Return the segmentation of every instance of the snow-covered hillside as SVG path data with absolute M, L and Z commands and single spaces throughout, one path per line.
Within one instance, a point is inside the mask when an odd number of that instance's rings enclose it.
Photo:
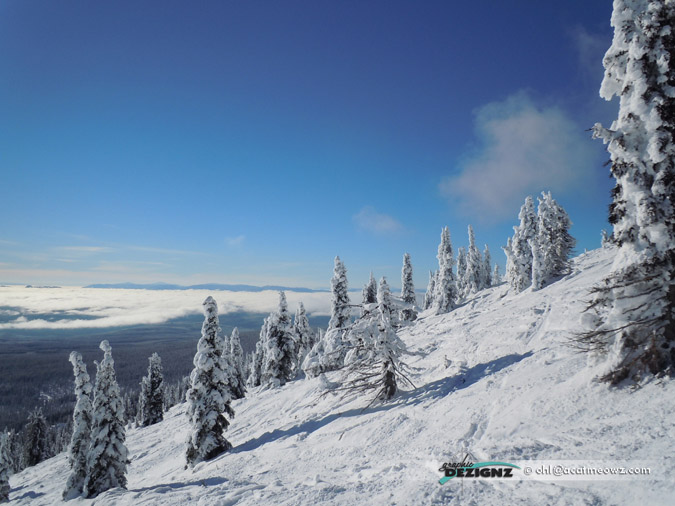
M 185 470 L 185 443 L 188 427 L 183 405 L 173 408 L 159 425 L 127 430 L 130 459 L 127 490 L 113 489 L 93 500 L 75 499 L 70 504 L 198 504 L 202 505 L 263 504 L 519 504 L 675 504 L 675 483 L 671 469 L 675 452 L 675 380 L 653 381 L 636 390 L 611 388 L 593 381 L 594 370 L 587 365 L 588 358 L 566 344 L 572 332 L 579 330 L 579 317 L 589 287 L 603 278 L 613 261 L 613 250 L 596 250 L 576 258 L 573 273 L 540 291 L 511 295 L 505 285 L 480 292 L 457 310 L 442 316 L 427 315 L 400 333 L 412 354 L 405 358 L 417 389 L 399 393 L 392 401 L 363 410 L 370 398 L 341 398 L 332 392 L 324 395 L 340 373 L 309 380 L 296 380 L 279 389 L 250 392 L 247 398 L 233 403 L 236 414 L 227 436 L 235 449 L 210 462 Z M 445 462 L 459 460 L 467 451 L 478 461 L 520 462 L 531 459 L 576 461 L 649 462 L 652 476 L 610 481 L 531 481 L 518 476 L 512 480 L 455 479 L 439 485 L 439 467 Z M 10 499 L 15 504 L 58 504 L 68 474 L 65 454 L 61 455 L 12 477 Z

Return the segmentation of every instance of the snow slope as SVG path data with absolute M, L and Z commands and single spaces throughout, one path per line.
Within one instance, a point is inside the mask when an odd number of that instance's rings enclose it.
M 589 287 L 602 279 L 613 262 L 613 250 L 594 250 L 575 259 L 573 273 L 538 292 L 511 295 L 505 285 L 480 292 L 461 307 L 444 316 L 426 315 L 400 334 L 413 354 L 407 357 L 416 389 L 399 393 L 391 402 L 364 409 L 370 398 L 341 398 L 327 389 L 340 375 L 296 381 L 274 390 L 255 391 L 233 405 L 237 414 L 227 434 L 235 449 L 192 470 L 184 470 L 184 443 L 188 429 L 184 405 L 173 408 L 160 425 L 127 430 L 130 461 L 127 490 L 111 490 L 93 500 L 77 499 L 69 503 L 134 505 L 157 504 L 239 505 L 282 504 L 517 504 L 675 504 L 675 483 L 671 469 L 675 452 L 675 380 L 651 381 L 639 389 L 613 389 L 595 382 L 586 357 L 565 344 L 572 331 L 579 331 L 579 316 Z M 559 481 L 455 479 L 439 485 L 441 463 L 459 459 L 469 451 L 476 461 L 502 461 L 522 464 L 526 460 L 599 460 L 623 463 L 648 461 L 653 475 L 613 481 Z M 58 504 L 67 475 L 65 454 L 11 477 L 11 504 Z

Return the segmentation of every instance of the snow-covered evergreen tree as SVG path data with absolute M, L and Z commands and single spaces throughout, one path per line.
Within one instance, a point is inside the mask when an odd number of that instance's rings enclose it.
M 530 241 L 536 239 L 537 227 L 537 218 L 532 197 L 528 196 L 519 213 L 520 225 L 514 228 L 514 236 L 504 249 L 507 256 L 507 279 L 513 290 L 520 292 L 527 288 L 531 283 L 532 269 L 532 253 L 530 245 Z
M 467 253 L 465 247 L 459 247 L 457 253 L 457 274 L 456 281 L 458 296 L 459 299 L 463 299 L 466 294 L 466 284 L 467 262 Z
M 482 271 L 481 276 L 481 280 L 482 288 L 488 288 L 493 285 L 492 278 L 492 272 L 491 257 L 488 245 L 485 244 L 483 255 Z
M 532 255 L 532 266 L 531 285 L 533 290 L 538 290 L 542 288 L 548 279 L 548 275 L 546 259 L 543 249 L 539 241 L 535 239 L 530 240 L 530 244 Z
M 447 313 L 455 308 L 458 297 L 456 282 L 453 270 L 454 262 L 452 246 L 448 227 L 445 227 L 442 232 L 437 256 L 439 264 L 438 278 L 435 289 L 434 301 L 434 305 L 437 314 Z
M 269 318 L 265 318 L 262 325 L 258 340 L 256 344 L 256 348 L 252 359 L 251 366 L 247 381 L 247 385 L 251 388 L 256 387 L 261 385 L 261 378 L 263 366 L 265 362 L 265 354 L 266 346 L 265 342 L 267 335 L 267 330 Z
M 284 291 L 279 291 L 279 305 L 277 311 L 270 314 L 268 319 L 265 354 L 261 377 L 261 385 L 283 385 L 295 377 L 297 361 L 296 348 L 293 332 L 292 322 Z
M 603 229 L 601 232 L 601 246 L 604 248 L 608 248 L 613 246 L 613 243 L 611 235 L 605 230 Z
M 571 272 L 571 258 L 573 250 L 576 244 L 576 240 L 570 235 L 569 230 L 572 224 L 571 220 L 565 210 L 551 196 L 550 191 L 545 197 L 550 201 L 550 205 L 553 210 L 555 232 L 551 242 L 552 246 L 553 268 L 551 276 L 556 277 L 562 276 Z
M 81 354 L 74 351 L 70 355 L 69 359 L 73 366 L 75 381 L 75 390 L 76 402 L 73 413 L 73 427 L 68 454 L 68 460 L 71 470 L 63 495 L 64 500 L 73 498 L 82 494 L 87 471 L 87 459 L 91 435 L 93 408 L 91 400 L 92 392 L 92 387 L 85 363 L 83 362 Z
M 33 466 L 50 457 L 47 438 L 48 432 L 47 422 L 44 416 L 41 408 L 37 408 L 30 413 L 24 432 L 25 436 L 24 457 L 25 466 Z
M 502 282 L 502 279 L 499 267 L 498 263 L 497 265 L 496 263 L 492 272 L 491 279 L 492 286 L 496 286 Z
M 382 277 L 379 283 L 377 295 L 378 308 L 381 313 L 385 313 L 391 321 L 392 316 L 394 313 L 394 307 L 392 299 L 391 292 L 390 288 L 386 280 L 386 277 Z
M 159 422 L 163 420 L 164 403 L 164 385 L 163 374 L 160 355 L 153 353 L 149 359 L 148 374 L 141 380 L 141 389 L 139 399 L 139 423 L 143 426 L 148 426 Z
M 362 316 L 367 305 L 374 304 L 377 302 L 377 283 L 371 270 L 370 277 L 368 283 L 364 287 L 362 293 Z
M 611 274 L 595 291 L 595 299 L 588 309 L 596 313 L 592 328 L 579 340 L 590 348 L 608 353 L 607 367 L 602 379 L 615 383 L 647 373 L 673 372 L 675 361 L 675 184 L 675 34 L 675 3 L 671 0 L 615 0 L 611 23 L 614 28 L 613 41 L 604 58 L 605 73 L 599 94 L 608 101 L 616 95 L 620 100 L 618 117 L 608 130 L 599 124 L 594 125 L 594 136 L 607 143 L 612 163 L 611 172 L 616 181 L 609 217 L 615 243 L 620 247 Z
M 482 278 L 483 260 L 479 251 L 475 243 L 475 237 L 473 229 L 469 224 L 468 229 L 469 245 L 467 253 L 466 265 L 466 269 L 464 277 L 464 283 L 465 295 L 469 295 L 477 292 L 483 288 Z
M 235 375 L 233 379 L 233 393 L 234 399 L 242 399 L 245 395 L 246 377 L 245 370 L 243 349 L 241 343 L 239 332 L 237 327 L 233 328 L 229 341 L 229 350 L 231 363 L 234 369 Z
M 331 282 L 331 289 L 332 293 L 331 302 L 331 318 L 328 325 L 329 330 L 334 329 L 343 329 L 350 324 L 350 300 L 348 294 L 348 288 L 346 270 L 345 266 L 337 255 L 334 262 L 334 273 Z
M 0 503 L 9 501 L 9 495 L 10 491 L 9 478 L 11 474 L 12 465 L 10 453 L 10 447 L 9 434 L 3 431 L 0 435 Z
M 128 453 L 125 443 L 125 429 L 123 405 L 122 399 L 116 379 L 111 349 L 109 342 L 105 340 L 100 343 L 100 348 L 104 353 L 104 357 L 101 363 L 97 363 L 97 371 L 94 392 L 91 438 L 87 459 L 87 474 L 84 486 L 84 491 L 87 497 L 93 497 L 109 489 L 117 487 L 126 488 L 126 470 L 128 462 Z
M 188 405 L 187 414 L 191 427 L 187 442 L 186 457 L 187 464 L 190 468 L 202 461 L 209 460 L 233 447 L 223 434 L 230 424 L 226 416 L 234 417 L 234 412 L 230 405 L 232 398 L 232 379 L 235 374 L 234 369 L 221 348 L 223 341 L 219 336 L 221 332 L 219 325 L 217 305 L 214 299 L 210 296 L 203 302 L 205 318 L 202 328 L 202 333 L 193 362 L 194 368 L 190 377 L 191 387 L 187 394 Z
M 293 332 L 295 336 L 297 345 L 297 361 L 296 370 L 299 370 L 303 361 L 314 345 L 314 336 L 309 324 L 305 308 L 302 302 L 300 302 L 296 311 L 293 323 Z
M 413 269 L 410 254 L 406 253 L 405 252 L 403 260 L 402 274 L 401 281 L 402 285 L 401 292 L 401 298 L 404 303 L 414 305 L 416 304 L 416 298 L 413 280 Z
M 429 279 L 425 295 L 424 302 L 424 310 L 430 309 L 433 305 L 434 301 L 434 296 L 436 287 L 437 271 L 429 271 Z

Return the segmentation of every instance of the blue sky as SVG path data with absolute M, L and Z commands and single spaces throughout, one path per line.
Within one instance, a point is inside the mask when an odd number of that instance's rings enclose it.
M 0 6 L 0 282 L 79 285 L 97 282 L 251 283 L 327 287 L 336 253 L 345 261 L 352 288 L 362 286 L 371 270 L 398 286 L 403 252 L 411 253 L 417 288 L 425 288 L 443 225 L 449 226 L 454 246 L 467 245 L 466 225 L 473 224 L 478 244 L 489 244 L 493 259 L 504 265 L 502 250 L 525 196 L 549 189 L 570 215 L 579 251 L 598 247 L 606 220 L 610 186 L 605 148 L 586 131 L 596 122 L 610 124 L 617 107 L 598 98 L 604 52 L 611 40 L 610 1 L 531 2 L 363 1 L 250 2 L 122 1 L 117 2 L 5 0 Z

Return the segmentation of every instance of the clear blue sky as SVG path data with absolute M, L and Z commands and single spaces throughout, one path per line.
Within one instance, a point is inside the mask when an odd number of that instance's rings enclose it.
M 549 189 L 571 216 L 579 251 L 598 247 L 606 221 L 610 184 L 604 147 L 585 130 L 598 121 L 609 125 L 617 107 L 597 97 L 602 74 L 601 57 L 611 41 L 611 2 L 596 0 L 475 2 L 423 1 L 118 1 L 114 2 L 3 0 L 0 9 L 0 282 L 79 285 L 95 282 L 205 282 L 328 286 L 336 253 L 346 262 L 351 287 L 361 287 L 371 270 L 399 287 L 402 254 L 411 252 L 417 288 L 426 286 L 428 270 L 436 267 L 435 254 L 442 226 L 449 225 L 454 247 L 466 245 L 466 225 L 473 224 L 479 245 L 488 243 L 494 259 L 504 266 L 504 245 L 525 196 Z

